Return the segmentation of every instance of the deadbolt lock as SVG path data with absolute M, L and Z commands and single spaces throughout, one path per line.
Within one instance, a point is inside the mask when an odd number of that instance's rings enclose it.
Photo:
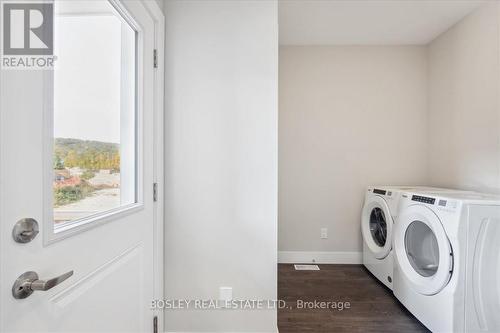
M 39 232 L 39 228 L 38 223 L 35 219 L 31 218 L 23 218 L 17 222 L 14 226 L 12 233 L 13 239 L 18 243 L 27 243 L 31 241 L 36 237 Z

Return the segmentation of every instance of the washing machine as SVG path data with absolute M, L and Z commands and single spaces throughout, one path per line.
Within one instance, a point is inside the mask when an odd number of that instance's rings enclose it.
M 401 194 L 407 191 L 417 190 L 423 192 L 427 191 L 434 192 L 448 192 L 453 190 L 448 189 L 420 186 L 368 186 L 365 196 L 365 202 L 362 210 L 361 223 L 361 228 L 363 240 L 363 264 L 375 277 L 392 290 L 393 270 L 393 258 L 392 245 L 393 223 L 398 212 L 398 207 Z
M 434 332 L 500 332 L 500 326 L 500 221 L 500 196 L 475 193 L 432 193 L 419 191 L 401 194 L 399 211 L 394 228 L 394 294 L 405 307 L 430 330 Z

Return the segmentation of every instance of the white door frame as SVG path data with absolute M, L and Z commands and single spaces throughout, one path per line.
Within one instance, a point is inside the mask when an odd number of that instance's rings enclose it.
M 157 189 L 157 199 L 155 207 L 154 236 L 154 294 L 157 299 L 164 299 L 164 202 L 163 198 L 164 190 L 164 50 L 165 28 L 165 17 L 160 7 L 156 1 L 146 0 L 142 1 L 153 19 L 155 23 L 155 49 L 157 53 L 157 67 L 154 73 L 155 98 L 154 105 L 155 131 L 154 135 L 155 139 L 155 182 L 158 184 Z M 154 310 L 158 321 L 158 332 L 164 332 L 164 318 L 161 310 Z

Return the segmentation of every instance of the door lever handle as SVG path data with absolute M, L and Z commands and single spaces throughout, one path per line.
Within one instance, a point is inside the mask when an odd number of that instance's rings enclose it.
M 12 294 L 15 299 L 23 299 L 31 295 L 35 291 L 46 291 L 50 289 L 64 281 L 73 275 L 74 271 L 70 271 L 59 276 L 48 280 L 39 280 L 38 274 L 32 271 L 28 271 L 19 276 L 15 282 L 12 288 Z
M 57 277 L 47 280 L 38 280 L 33 281 L 30 283 L 30 287 L 33 291 L 37 290 L 42 291 L 46 291 L 50 289 L 59 284 L 73 275 L 74 271 L 70 271 L 68 272 L 63 274 Z

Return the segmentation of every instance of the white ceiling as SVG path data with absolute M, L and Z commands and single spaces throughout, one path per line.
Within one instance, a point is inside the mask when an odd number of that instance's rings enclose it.
M 349 0 L 279 0 L 279 32 L 280 44 L 285 45 L 423 45 L 427 44 L 481 5 L 485 1 L 468 0 Z

